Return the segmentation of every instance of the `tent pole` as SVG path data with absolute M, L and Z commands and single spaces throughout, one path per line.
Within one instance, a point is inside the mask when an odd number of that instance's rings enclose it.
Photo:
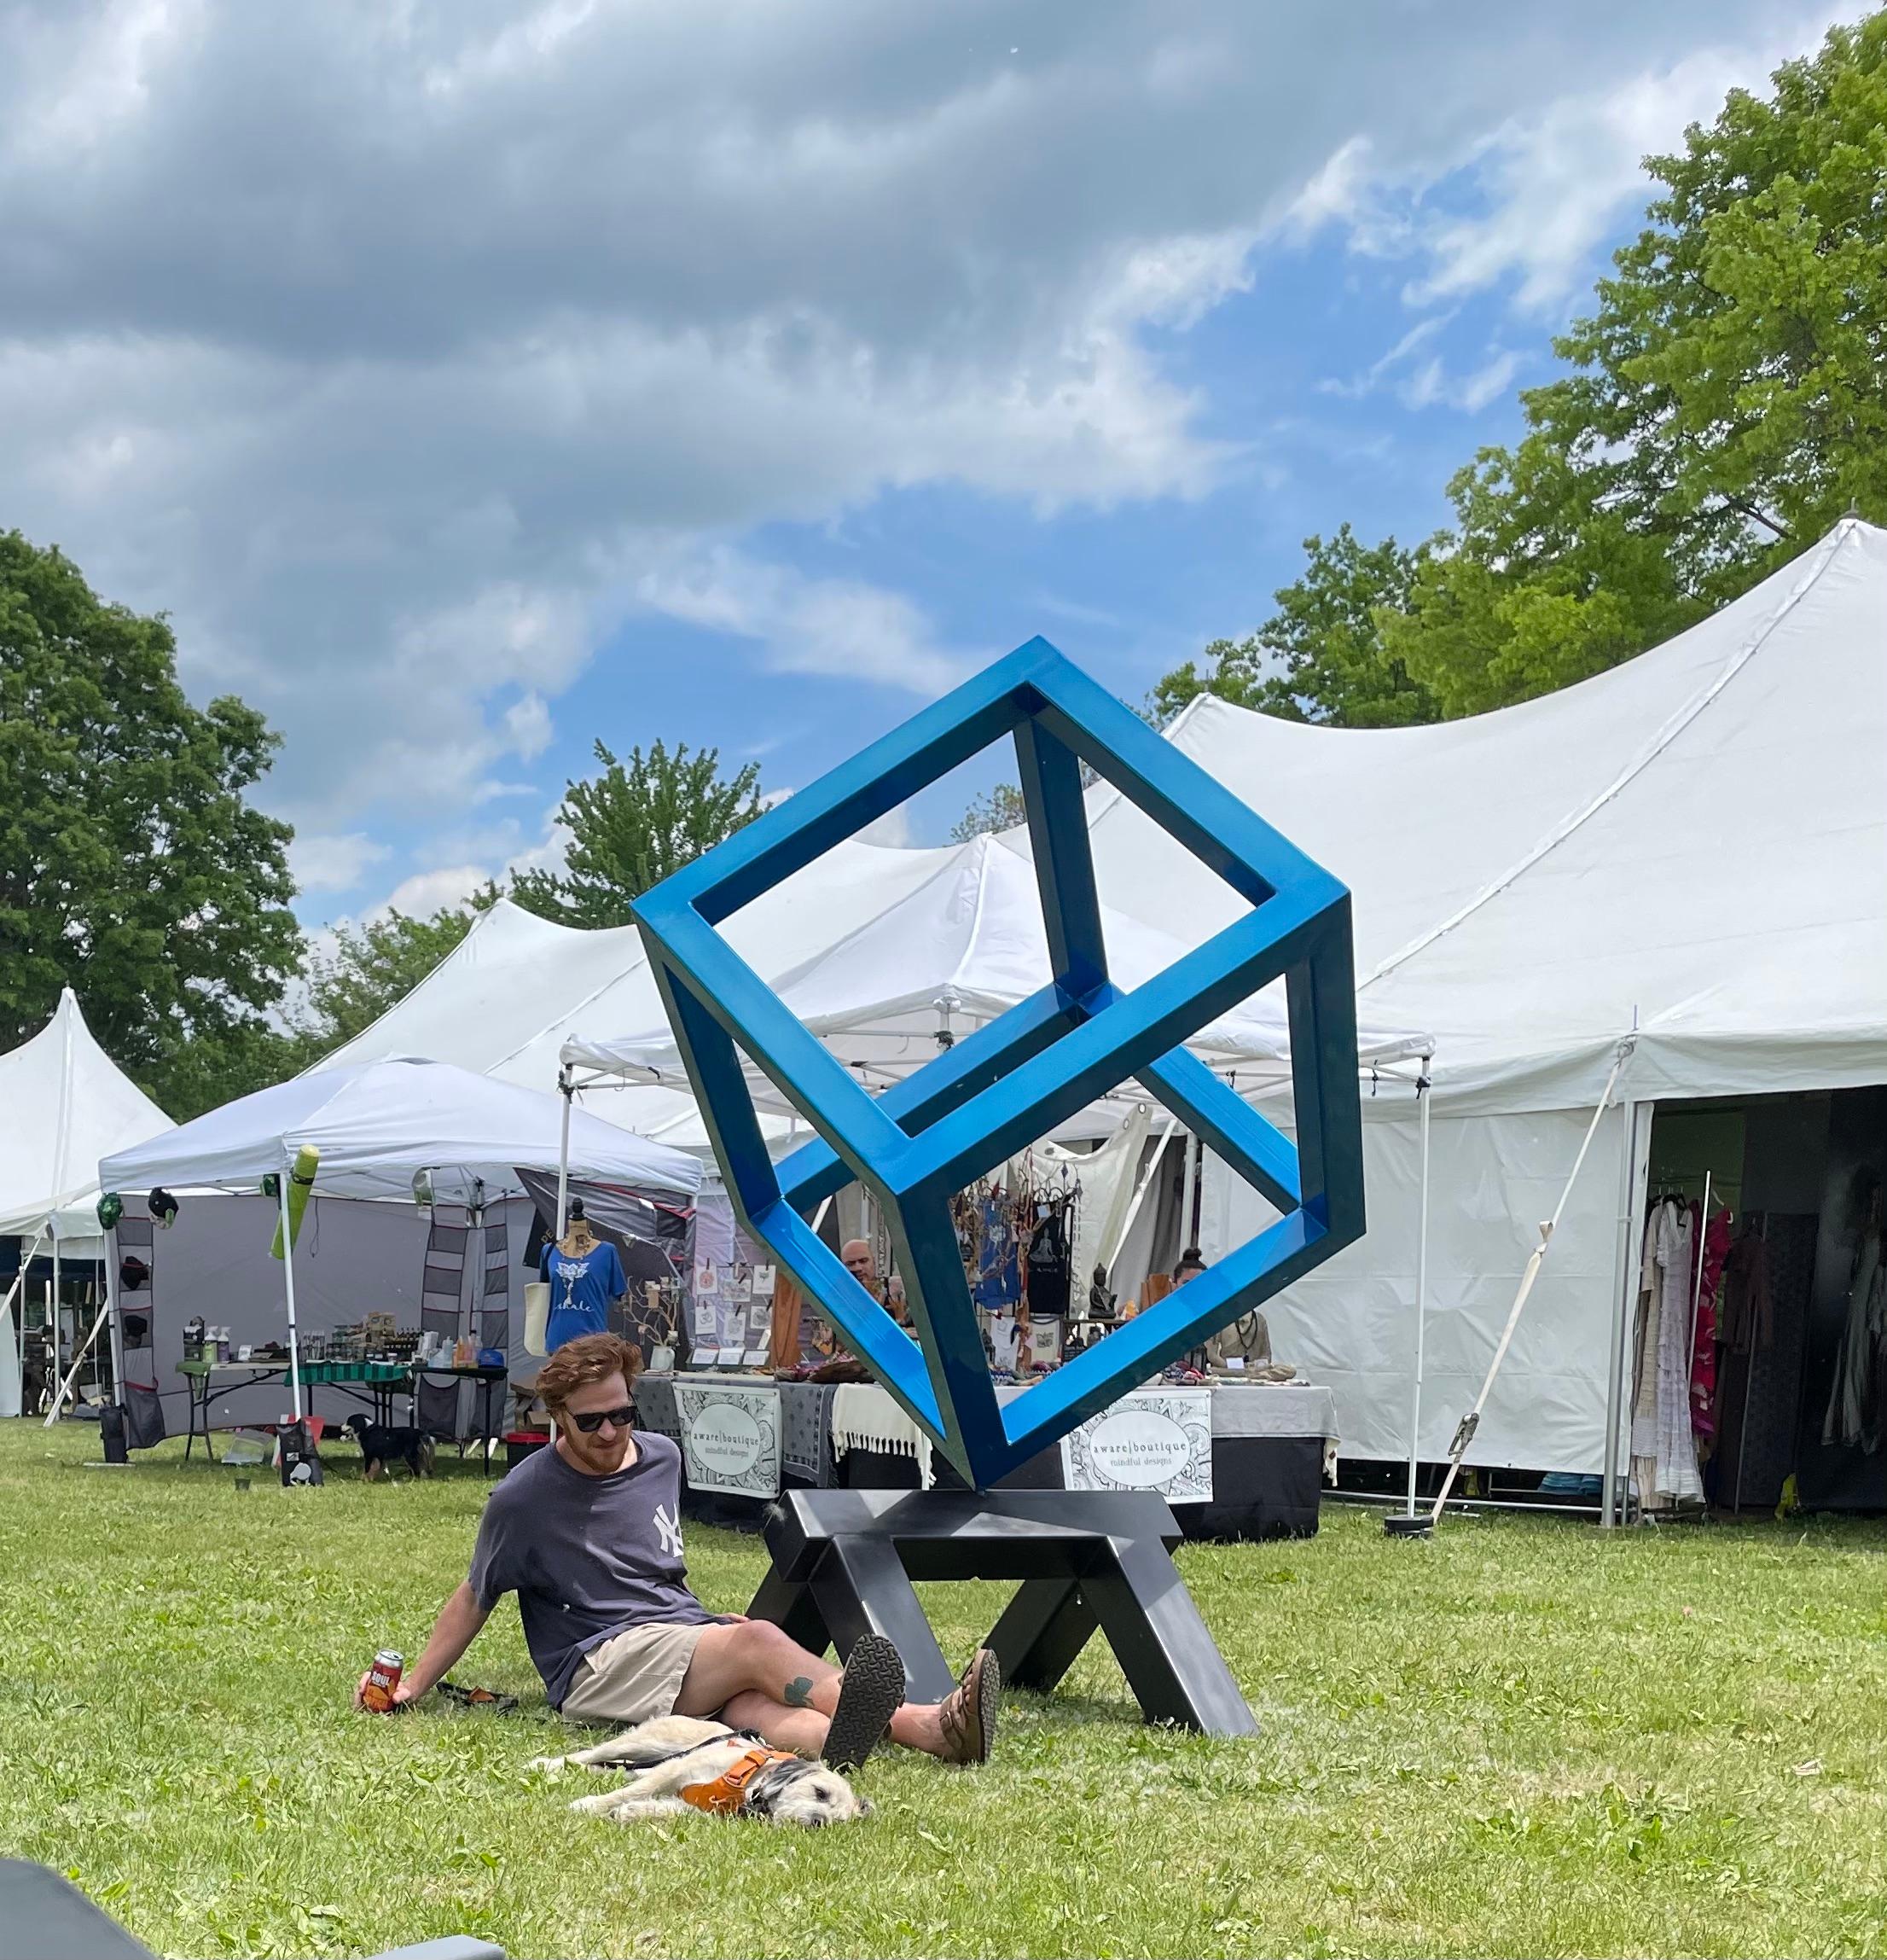
M 1197 1184 L 1196 1155 L 1197 1140 L 1188 1130 L 1182 1132 L 1183 1160 L 1180 1243 L 1182 1253 L 1197 1243 L 1194 1231 L 1194 1204 Z
M 1407 1515 L 1414 1516 L 1417 1504 L 1420 1414 L 1425 1362 L 1425 1312 L 1430 1187 L 1430 1117 L 1432 1085 L 1430 1074 L 1433 1056 L 1423 1056 L 1421 1073 L 1417 1083 L 1420 1136 L 1420 1189 L 1415 1305 L 1415 1351 L 1409 1451 Z
M 1450 1445 L 1449 1468 L 1431 1516 L 1431 1527 L 1438 1522 L 1466 1450 L 1471 1444 L 1484 1406 L 1564 1211 L 1601 1120 L 1619 1075 L 1635 1045 L 1635 1035 L 1623 1042 L 1553 1216 L 1541 1225 L 1539 1240 L 1531 1253 L 1485 1378 L 1471 1411 L 1461 1420 Z
M 56 1330 L 60 1323 L 61 1268 L 60 1246 L 55 1228 L 52 1240 L 52 1276 L 50 1284 L 49 1323 L 54 1330 L 54 1339 L 56 1348 Z M 22 1299 L 21 1324 L 23 1346 L 24 1302 Z
M 1620 1212 L 1622 1236 L 1615 1271 L 1617 1287 L 1607 1387 L 1600 1526 L 1606 1529 L 1624 1523 L 1625 1495 L 1619 1465 L 1621 1433 L 1623 1424 L 1625 1358 L 1629 1346 L 1629 1330 L 1642 1238 L 1637 1225 L 1638 1213 L 1636 1173 L 1641 1104 L 1633 1101 L 1628 1104 L 1627 1146 L 1622 1173 Z
M 563 1100 L 561 1115 L 560 1157 L 554 1239 L 560 1243 L 565 1236 L 567 1218 L 569 1176 L 569 1143 L 572 1102 L 574 1092 L 570 1064 L 566 1063 L 559 1071 L 559 1086 Z
M 66 1400 L 72 1391 L 86 1356 L 107 1323 L 111 1323 L 114 1348 L 114 1394 L 122 1397 L 122 1373 L 118 1360 L 117 1293 L 113 1286 L 107 1261 L 106 1304 L 97 1316 L 85 1340 L 74 1356 L 71 1368 L 58 1387 L 42 1427 L 49 1428 L 54 1425 Z M 57 1333 L 55 1329 L 53 1339 L 53 1366 L 56 1370 L 58 1357 Z
M 286 1301 L 287 1319 L 293 1414 L 298 1424 L 304 1415 L 303 1391 L 299 1363 L 299 1343 L 293 1275 L 294 1244 L 290 1225 L 288 1191 L 292 1178 L 292 1170 L 286 1165 L 279 1180 L 278 1198 L 282 1234 Z

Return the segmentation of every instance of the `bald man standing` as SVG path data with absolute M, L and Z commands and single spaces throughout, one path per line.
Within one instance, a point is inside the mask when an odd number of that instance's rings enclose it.
M 909 1327 L 910 1322 L 902 1283 L 895 1275 L 881 1282 L 877 1271 L 874 1250 L 870 1242 L 861 1237 L 845 1242 L 840 1253 L 841 1261 L 861 1285 L 885 1307 L 900 1325 Z

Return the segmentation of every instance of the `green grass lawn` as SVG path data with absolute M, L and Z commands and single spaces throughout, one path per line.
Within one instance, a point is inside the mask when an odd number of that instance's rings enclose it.
M 454 1465 L 429 1486 L 363 1486 L 345 1455 L 323 1491 L 293 1493 L 162 1451 L 127 1469 L 85 1469 L 97 1431 L 0 1423 L 0 1848 L 61 1867 L 153 1946 L 171 1953 L 350 1953 L 462 1929 L 525 1956 L 679 1954 L 1866 1953 L 1887 1947 L 1887 1533 L 1870 1523 L 1601 1534 L 1550 1521 L 1459 1521 L 1433 1544 L 1386 1542 L 1376 1515 L 1333 1509 L 1315 1541 L 1185 1550 L 1181 1567 L 1263 1722 L 1258 1741 L 1228 1744 L 1140 1726 L 1111 1658 L 1092 1649 L 1055 1698 L 1008 1697 L 997 1761 L 971 1774 L 897 1754 L 873 1759 L 860 1778 L 878 1813 L 862 1825 L 802 1835 L 704 1819 L 627 1829 L 567 1814 L 569 1794 L 524 1767 L 558 1737 L 507 1603 L 458 1673 L 525 1698 L 508 1718 L 435 1709 L 392 1721 L 351 1714 L 346 1692 L 377 1645 L 417 1650 L 437 1604 L 463 1574 L 485 1486 Z M 711 1605 L 742 1608 L 764 1565 L 757 1540 L 696 1527 L 688 1544 L 694 1582 Z M 1002 1603 L 994 1587 L 934 1588 L 929 1601 L 948 1652 L 965 1651 Z

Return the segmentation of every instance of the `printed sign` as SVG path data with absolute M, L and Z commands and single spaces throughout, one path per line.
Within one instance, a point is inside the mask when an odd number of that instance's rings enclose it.
M 777 1386 L 677 1381 L 674 1388 L 687 1479 L 691 1487 L 769 1499 L 779 1495 L 781 1486 L 780 1393 Z
M 1156 1491 L 1171 1503 L 1211 1501 L 1212 1495 L 1211 1389 L 1180 1389 L 1135 1392 L 1061 1439 L 1063 1482 L 1070 1491 Z

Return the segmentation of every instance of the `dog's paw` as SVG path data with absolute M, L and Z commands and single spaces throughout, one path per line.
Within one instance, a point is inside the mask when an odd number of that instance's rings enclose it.
M 560 1755 L 546 1755 L 531 1758 L 525 1766 L 529 1770 L 553 1778 L 560 1777 L 567 1765 L 567 1758 Z
M 607 1816 L 615 1812 L 623 1801 L 623 1793 L 618 1789 L 573 1800 L 567 1807 L 573 1812 L 597 1816 Z

